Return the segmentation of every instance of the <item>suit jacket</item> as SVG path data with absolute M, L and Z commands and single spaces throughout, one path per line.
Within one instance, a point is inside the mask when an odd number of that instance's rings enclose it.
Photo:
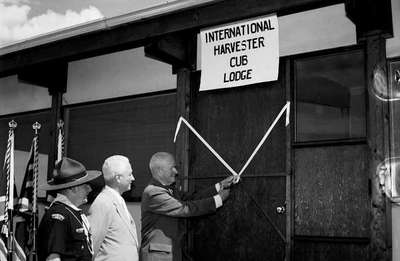
M 101 261 L 105 260 L 114 261 L 138 261 L 138 242 L 135 224 L 131 215 L 127 218 L 125 207 L 121 204 L 121 200 L 117 194 L 113 193 L 109 187 L 105 187 L 98 195 L 89 209 L 88 214 L 88 218 L 90 223 L 94 249 L 94 261 Z
M 215 187 L 203 191 L 195 196 L 191 197 L 192 200 L 183 200 L 176 198 L 174 193 L 169 187 L 165 186 L 153 179 L 144 190 L 142 197 L 142 202 L 141 206 L 142 214 L 142 234 L 141 261 L 160 260 L 181 260 L 181 239 L 184 231 L 180 230 L 178 222 L 181 218 L 197 216 L 208 214 L 216 211 L 216 207 L 213 195 L 217 194 Z

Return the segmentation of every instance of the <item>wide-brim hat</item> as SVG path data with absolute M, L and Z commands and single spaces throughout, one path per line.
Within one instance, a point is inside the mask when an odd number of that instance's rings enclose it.
M 39 188 L 41 189 L 49 191 L 59 190 L 81 185 L 89 182 L 97 178 L 102 174 L 100 171 L 92 170 L 88 170 L 79 162 L 69 158 L 65 157 L 57 163 L 54 169 L 53 174 L 53 178 L 47 181 L 49 183 L 42 186 Z

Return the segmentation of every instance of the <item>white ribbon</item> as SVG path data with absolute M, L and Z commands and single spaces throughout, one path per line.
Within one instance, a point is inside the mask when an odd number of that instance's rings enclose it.
M 251 155 L 245 164 L 240 171 L 238 175 L 240 176 L 244 171 L 252 160 L 265 141 L 268 137 L 272 130 L 275 126 L 281 117 L 284 112 L 286 111 L 286 117 L 285 126 L 288 126 L 289 122 L 290 104 L 289 100 L 283 108 L 282 108 L 280 112 L 271 125 Z
M 186 125 L 213 154 L 232 174 L 234 178 L 234 183 L 237 183 L 239 180 L 241 175 L 247 167 L 261 147 L 285 111 L 286 113 L 285 126 L 288 126 L 290 117 L 290 102 L 288 101 L 281 110 L 259 143 L 247 161 L 242 168 L 239 173 L 234 170 L 230 166 L 208 143 L 185 119 L 181 116 L 178 121 L 174 137 L 174 142 L 176 142 L 176 138 L 180 128 L 182 121 Z
M 191 125 L 181 116 L 179 119 L 175 133 L 174 139 L 174 143 L 176 142 L 176 138 L 180 128 L 182 122 L 187 125 L 187 126 L 200 140 L 213 154 L 232 174 L 233 176 L 237 176 L 238 175 L 222 157 L 209 145 L 207 141 L 204 140 L 204 139 Z

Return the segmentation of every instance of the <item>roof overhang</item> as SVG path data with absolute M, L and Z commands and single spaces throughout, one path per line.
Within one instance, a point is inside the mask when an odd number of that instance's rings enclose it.
M 25 41 L 0 49 L 0 77 L 11 75 L 37 65 L 49 63 L 59 63 L 63 64 L 68 62 L 146 45 L 168 35 L 195 33 L 201 28 L 266 14 L 273 13 L 284 15 L 345 2 L 348 4 L 358 0 L 272 0 L 268 1 L 262 0 L 179 0 L 151 8 L 108 19 L 103 19 Z

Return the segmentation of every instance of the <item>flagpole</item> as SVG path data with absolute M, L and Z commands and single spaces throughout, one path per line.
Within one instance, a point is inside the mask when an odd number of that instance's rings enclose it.
M 14 243 L 13 222 L 13 218 L 14 196 L 14 130 L 17 126 L 17 123 L 13 120 L 9 122 L 9 127 L 10 149 L 10 154 L 9 173 L 9 177 L 8 188 L 9 192 L 8 197 L 8 211 L 7 209 L 8 215 L 8 251 L 7 257 L 8 261 L 12 261 L 13 257 L 14 247 Z
M 37 244 L 36 239 L 38 224 L 38 214 L 37 201 L 38 179 L 38 172 L 39 168 L 38 163 L 39 162 L 38 143 L 39 132 L 41 127 L 41 123 L 35 122 L 32 126 L 35 132 L 33 148 L 34 157 L 33 172 L 33 192 L 32 213 L 33 231 L 31 257 L 31 261 L 36 261 L 37 259 Z

